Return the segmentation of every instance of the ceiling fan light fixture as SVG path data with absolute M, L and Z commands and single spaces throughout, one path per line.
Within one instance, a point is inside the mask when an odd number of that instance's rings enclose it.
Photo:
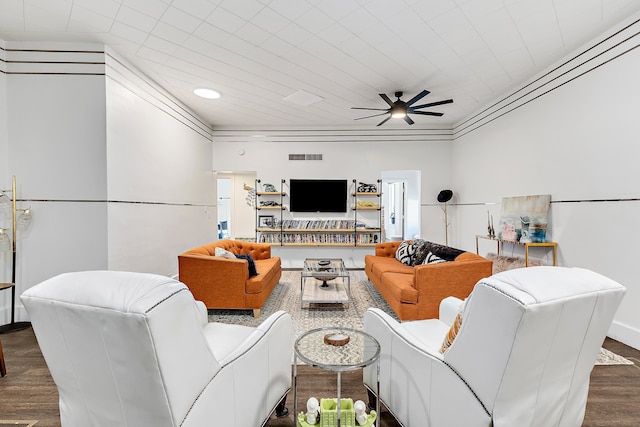
M 220 93 L 214 90 L 206 88 L 197 88 L 192 92 L 196 95 L 203 98 L 210 99 L 217 99 L 221 97 Z
M 429 111 L 422 111 L 423 108 L 427 108 L 445 104 L 452 103 L 452 99 L 416 105 L 418 101 L 430 93 L 428 90 L 423 90 L 406 102 L 401 99 L 403 93 L 399 91 L 395 93 L 397 100 L 393 102 L 385 93 L 379 93 L 379 96 L 387 103 L 388 108 L 351 107 L 352 109 L 363 110 L 370 110 L 380 112 L 372 115 L 356 118 L 353 120 L 359 120 L 381 116 L 387 116 L 375 126 L 380 126 L 388 122 L 391 118 L 402 119 L 409 125 L 416 124 L 409 115 L 431 116 L 440 117 L 444 113 Z
M 404 108 L 398 107 L 391 109 L 391 117 L 394 118 L 404 118 L 406 115 L 406 109 Z

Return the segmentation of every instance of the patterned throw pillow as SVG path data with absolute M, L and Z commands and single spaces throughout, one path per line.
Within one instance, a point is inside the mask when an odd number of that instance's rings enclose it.
M 412 245 L 414 249 L 414 253 L 411 264 L 413 266 L 420 265 L 423 263 L 425 258 L 429 252 L 429 242 L 421 239 L 412 240 Z
M 444 339 L 441 347 L 440 352 L 443 353 L 450 347 L 457 335 L 461 327 L 463 319 L 463 313 L 467 300 L 465 300 L 460 306 L 459 311 L 451 327 L 446 335 Z
M 427 242 L 428 246 L 429 246 L 428 250 L 439 257 L 448 261 L 454 261 L 458 256 L 465 251 L 458 249 L 452 247 L 446 246 L 431 242 Z
M 401 242 L 396 251 L 395 258 L 403 264 L 407 265 L 411 265 L 411 264 L 415 249 L 413 245 L 410 242 L 405 241 Z
M 441 258 L 432 253 L 433 252 L 428 252 L 422 263 L 423 265 L 428 264 L 436 264 L 440 263 L 447 262 L 447 260 Z
M 231 259 L 235 259 L 236 258 L 234 254 L 233 253 L 222 248 L 216 247 L 215 250 L 214 255 L 220 257 Z

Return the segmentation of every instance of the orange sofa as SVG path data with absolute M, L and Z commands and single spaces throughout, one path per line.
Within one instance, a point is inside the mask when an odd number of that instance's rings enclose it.
M 413 267 L 402 263 L 395 258 L 396 252 L 401 242 L 388 242 L 375 245 L 375 255 L 365 255 L 365 272 L 370 280 L 402 321 L 438 318 L 439 303 L 448 296 L 454 296 L 461 299 L 466 298 L 471 292 L 475 284 L 481 279 L 492 275 L 492 262 L 474 253 L 461 251 L 441 245 L 434 245 L 435 249 L 440 248 L 446 252 L 453 252 L 455 258 L 448 262 L 420 265 Z
M 254 317 L 259 317 L 261 308 L 279 281 L 282 271 L 280 257 L 271 257 L 271 245 L 265 244 L 224 239 L 189 250 L 178 256 L 179 280 L 188 287 L 196 299 L 202 301 L 209 309 L 253 309 Z M 249 277 L 248 260 L 242 259 L 232 259 L 214 256 L 216 246 L 238 255 L 250 255 L 255 263 L 258 275 Z

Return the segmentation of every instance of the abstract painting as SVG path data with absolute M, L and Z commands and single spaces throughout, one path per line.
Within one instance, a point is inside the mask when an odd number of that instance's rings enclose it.
M 505 240 L 526 243 L 535 243 L 546 242 L 546 237 L 549 220 L 549 212 L 551 195 L 533 195 L 529 196 L 506 197 L 502 199 L 500 223 L 497 228 L 498 238 Z

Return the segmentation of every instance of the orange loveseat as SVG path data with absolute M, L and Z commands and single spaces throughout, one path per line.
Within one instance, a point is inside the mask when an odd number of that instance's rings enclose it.
M 365 255 L 365 272 L 370 280 L 402 321 L 438 318 L 439 303 L 448 296 L 454 296 L 461 299 L 466 298 L 471 292 L 475 284 L 481 279 L 492 275 L 492 262 L 480 256 L 470 252 L 466 252 L 440 245 L 433 244 L 435 255 L 445 258 L 437 253 L 438 249 L 444 252 L 453 253 L 451 261 L 431 264 L 413 266 L 405 265 L 396 259 L 396 252 L 401 242 L 388 242 L 375 245 L 375 255 Z
M 196 300 L 201 300 L 209 309 L 253 309 L 254 317 L 259 317 L 262 306 L 278 283 L 281 276 L 281 258 L 271 256 L 271 248 L 270 244 L 265 244 L 224 239 L 189 250 L 178 256 L 179 280 L 189 288 Z M 216 246 L 238 255 L 249 255 L 254 260 L 258 275 L 249 277 L 248 261 L 244 259 L 230 259 L 214 255 Z

